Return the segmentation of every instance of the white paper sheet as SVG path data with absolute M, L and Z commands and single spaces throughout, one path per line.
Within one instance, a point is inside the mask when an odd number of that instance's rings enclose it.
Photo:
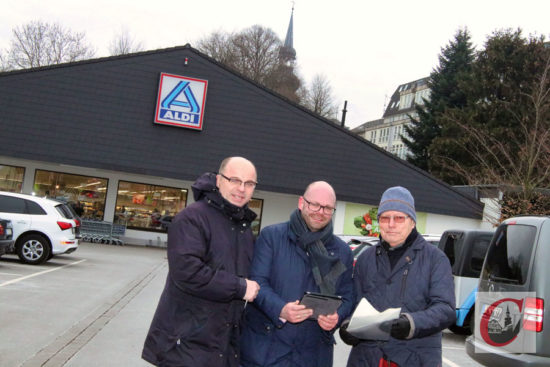
M 376 340 L 388 340 L 390 336 L 390 330 L 382 330 L 381 325 L 383 322 L 399 318 L 401 308 L 391 308 L 387 309 L 382 312 L 377 311 L 368 301 L 366 298 L 362 298 L 353 314 L 352 318 L 346 332 L 361 339 Z

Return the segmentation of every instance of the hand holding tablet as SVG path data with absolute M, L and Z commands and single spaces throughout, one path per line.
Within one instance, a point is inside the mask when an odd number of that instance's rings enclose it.
M 338 296 L 329 295 L 312 292 L 306 292 L 299 303 L 313 310 L 313 313 L 310 317 L 310 319 L 317 319 L 319 315 L 330 315 L 337 311 L 342 303 L 342 298 Z

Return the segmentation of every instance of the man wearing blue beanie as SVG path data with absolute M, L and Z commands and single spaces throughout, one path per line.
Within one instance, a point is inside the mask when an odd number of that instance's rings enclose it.
M 382 195 L 378 209 L 378 221 L 380 229 L 380 243 L 366 250 L 358 259 L 354 271 L 354 280 L 356 288 L 356 306 L 364 296 L 380 313 L 389 308 L 401 308 L 400 317 L 382 325 L 383 329 L 389 332 L 389 340 L 385 341 L 360 339 L 347 332 L 347 322 L 342 323 L 340 334 L 344 342 L 353 345 L 347 364 L 348 367 L 370 366 L 379 367 L 442 366 L 441 331 L 455 322 L 455 303 L 453 278 L 449 261 L 443 252 L 426 241 L 416 230 L 416 215 L 414 198 L 406 188 L 398 186 L 387 189 Z

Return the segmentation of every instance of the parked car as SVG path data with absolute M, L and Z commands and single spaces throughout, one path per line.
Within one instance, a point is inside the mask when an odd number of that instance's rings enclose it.
M 359 245 L 352 250 L 353 257 L 354 257 L 353 265 L 355 266 L 356 262 L 358 258 L 368 247 L 376 245 L 379 241 L 379 237 L 368 237 L 362 241 Z
M 546 216 L 537 217 L 532 216 L 508 218 L 499 225 L 489 246 L 482 269 L 478 287 L 481 295 L 483 291 L 484 301 L 478 300 L 479 309 L 475 309 L 477 313 L 483 312 L 488 304 L 494 305 L 490 299 L 498 301 L 502 299 L 502 292 L 533 292 L 533 296 L 527 296 L 521 299 L 521 314 L 517 321 L 525 335 L 523 339 L 530 346 L 535 348 L 535 353 L 518 352 L 505 354 L 507 345 L 490 346 L 484 340 L 476 338 L 474 334 L 466 339 L 466 352 L 475 360 L 487 366 L 550 366 L 550 326 L 543 327 L 550 296 L 550 231 L 550 217 Z
M 21 261 L 30 264 L 41 264 L 48 260 L 55 255 L 74 252 L 78 246 L 78 242 L 80 222 L 74 211 L 68 204 L 51 199 L 22 194 L 0 191 L 0 217 L 11 220 L 13 228 L 13 237 L 14 243 L 9 252 L 17 254 Z
M 429 243 L 433 245 L 438 246 L 441 238 L 441 235 L 433 234 L 423 234 L 424 239 Z
M 470 334 L 474 331 L 475 315 L 475 302 L 479 278 L 485 256 L 494 231 L 465 229 L 447 230 L 442 235 L 438 246 L 447 256 L 451 264 L 454 279 L 456 306 L 456 323 L 448 328 L 452 331 L 459 334 Z
M 9 252 L 9 250 L 13 245 L 14 241 L 13 240 L 13 228 L 10 220 L 0 219 L 0 256 L 5 254 Z
M 378 237 L 367 236 L 357 235 L 337 235 L 337 236 L 349 245 L 351 250 L 354 251 L 357 247 L 363 243 L 367 242 L 371 243 L 378 240 Z

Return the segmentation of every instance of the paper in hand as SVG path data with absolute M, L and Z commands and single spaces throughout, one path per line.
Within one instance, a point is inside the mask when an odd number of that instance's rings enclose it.
M 362 339 L 375 340 L 389 340 L 390 334 L 389 330 L 385 330 L 381 327 L 382 323 L 399 318 L 401 308 L 391 308 L 387 309 L 382 312 L 377 311 L 368 301 L 366 298 L 362 298 L 352 316 L 347 332 L 354 336 Z

